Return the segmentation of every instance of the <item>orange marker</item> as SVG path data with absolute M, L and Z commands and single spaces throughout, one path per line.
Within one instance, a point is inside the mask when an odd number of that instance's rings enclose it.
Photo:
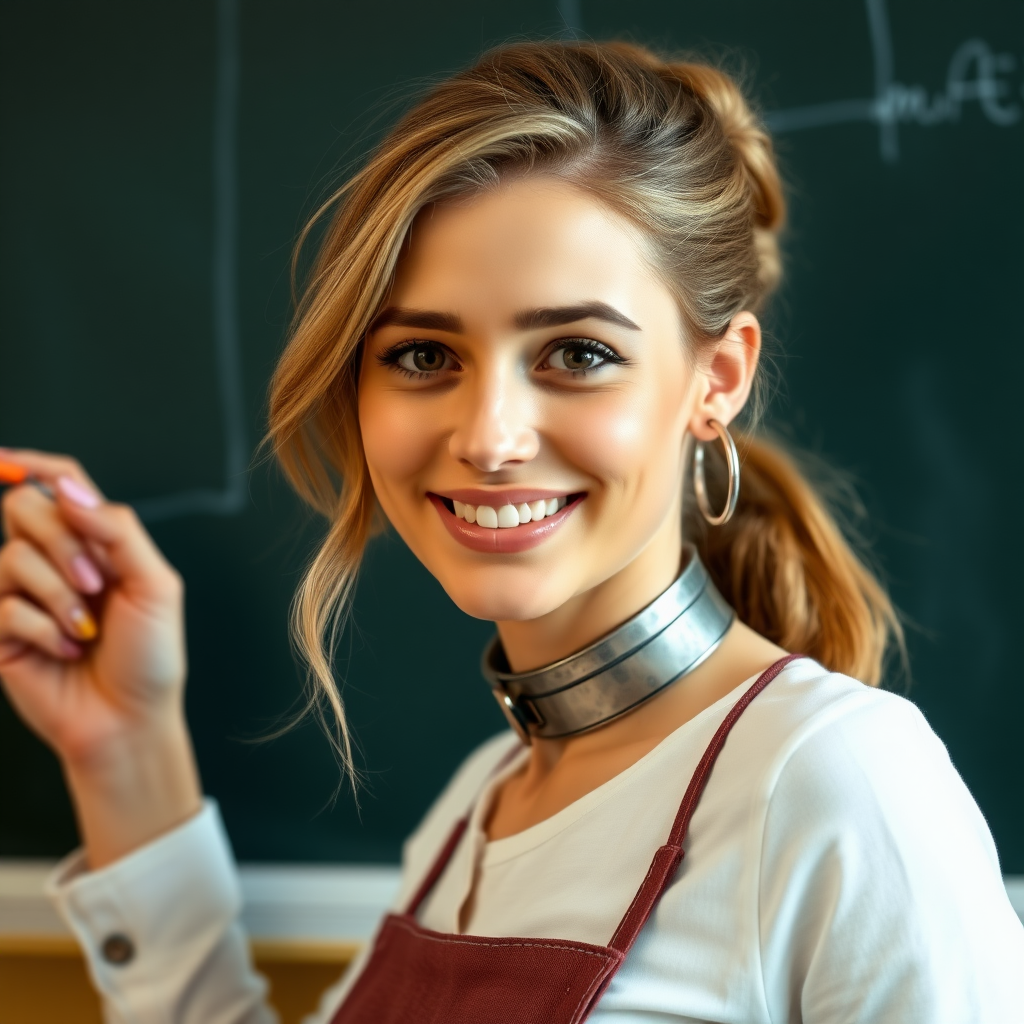
M 0 461 L 0 484 L 15 485 L 23 483 L 28 479 L 29 475 L 28 471 L 24 467 L 8 462 Z

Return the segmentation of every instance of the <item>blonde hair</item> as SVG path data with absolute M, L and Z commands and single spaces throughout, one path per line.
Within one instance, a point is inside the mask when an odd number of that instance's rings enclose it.
M 297 590 L 292 617 L 294 643 L 310 669 L 310 705 L 332 710 L 337 748 L 345 767 L 352 770 L 351 744 L 332 667 L 334 641 L 348 608 L 364 547 L 380 523 L 359 434 L 356 387 L 361 338 L 384 303 L 408 229 L 423 207 L 490 188 L 514 175 L 543 172 L 569 181 L 637 224 L 659 272 L 676 295 L 693 347 L 714 345 L 740 310 L 760 311 L 781 277 L 778 237 L 786 206 L 770 140 L 730 76 L 706 64 L 664 61 L 646 49 L 623 43 L 526 42 L 496 48 L 471 68 L 441 83 L 403 117 L 366 164 L 319 209 L 300 237 L 297 254 L 315 224 L 332 214 L 296 310 L 289 342 L 273 377 L 268 436 L 287 476 L 301 496 L 328 519 L 329 530 Z M 720 588 L 745 622 L 772 640 L 877 685 L 888 639 L 901 636 L 898 620 L 882 587 L 855 555 L 820 499 L 781 450 L 747 435 L 739 507 L 733 522 L 718 531 L 688 527 Z

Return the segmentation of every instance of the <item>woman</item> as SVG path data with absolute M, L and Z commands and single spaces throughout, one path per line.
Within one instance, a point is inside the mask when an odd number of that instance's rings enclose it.
M 324 1001 L 318 1021 L 1024 1021 L 1024 934 L 1006 899 L 989 830 L 939 742 L 912 704 L 877 689 L 885 646 L 899 628 L 888 600 L 789 461 L 766 443 L 744 439 L 742 478 L 727 429 L 756 389 L 761 337 L 757 315 L 779 278 L 777 238 L 785 207 L 769 141 L 727 76 L 702 64 L 666 63 L 631 45 L 525 43 L 499 49 L 437 88 L 408 114 L 340 194 L 273 384 L 270 424 L 275 450 L 298 492 L 327 517 L 330 529 L 296 597 L 294 635 L 339 723 L 338 748 L 350 768 L 348 735 L 323 639 L 346 602 L 379 510 L 466 613 L 498 623 L 483 667 L 512 727 L 468 758 L 407 845 L 402 893 L 371 948 Z M 62 758 L 86 847 L 57 870 L 52 893 L 82 943 L 112 1021 L 261 1021 L 271 1016 L 245 952 L 234 871 L 213 805 L 203 805 L 183 713 L 182 585 L 128 509 L 107 503 L 73 461 L 34 453 L 4 452 L 53 491 L 24 486 L 7 493 L 0 575 L 0 672 L 13 705 Z M 704 484 L 704 446 L 721 438 L 728 459 L 716 508 Z

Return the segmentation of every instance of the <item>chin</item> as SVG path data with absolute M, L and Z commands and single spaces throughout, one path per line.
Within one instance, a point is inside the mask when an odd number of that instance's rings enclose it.
M 533 573 L 479 570 L 466 573 L 456 580 L 445 578 L 439 579 L 447 594 L 463 612 L 475 618 L 497 622 L 508 621 L 527 621 L 543 617 L 564 604 L 572 595 L 561 587 L 551 587 Z

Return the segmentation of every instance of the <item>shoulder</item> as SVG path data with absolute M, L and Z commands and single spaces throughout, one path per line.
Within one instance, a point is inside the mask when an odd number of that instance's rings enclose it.
M 900 784 L 911 780 L 922 785 L 963 787 L 944 746 L 914 703 L 896 694 L 870 687 L 848 676 L 831 672 L 808 658 L 789 665 L 750 705 L 733 730 L 747 771 L 760 773 L 760 789 L 772 794 L 782 782 L 790 786 L 801 781 L 811 785 L 865 787 L 898 788 Z
M 937 799 L 961 824 L 968 817 L 971 828 L 988 836 L 987 827 L 943 744 L 915 704 L 899 695 L 869 687 L 849 677 L 829 672 L 814 662 L 798 663 L 776 681 L 783 684 L 773 691 L 771 686 L 751 705 L 750 726 L 758 727 L 775 749 L 766 764 L 765 786 L 774 810 L 785 811 L 782 805 L 794 801 L 844 815 L 856 810 L 859 824 L 870 813 L 895 819 L 919 814 Z
M 828 671 L 808 658 L 792 663 L 751 702 L 727 739 L 710 780 L 707 807 L 694 816 L 693 828 L 715 826 L 716 834 L 744 833 L 759 857 L 768 882 L 777 868 L 781 884 L 792 885 L 795 866 L 839 857 L 849 878 L 857 857 L 873 864 L 930 861 L 932 844 L 968 857 L 991 878 L 999 879 L 998 859 L 987 824 L 942 743 L 916 705 L 899 695 L 869 687 L 852 678 Z M 915 878 L 935 866 L 914 867 Z
M 767 730 L 774 739 L 798 744 L 812 734 L 834 722 L 850 721 L 863 714 L 906 721 L 914 717 L 923 723 L 924 719 L 913 703 L 893 693 L 869 686 L 851 677 L 831 671 L 809 658 L 802 658 L 789 664 L 752 702 L 739 722 L 757 720 L 759 731 Z
M 817 825 L 830 830 L 850 829 L 862 836 L 884 829 L 891 843 L 914 844 L 922 833 L 940 827 L 968 838 L 998 871 L 995 848 L 983 816 L 949 757 L 947 749 L 915 704 L 899 695 L 873 688 L 809 661 L 796 663 L 759 695 L 745 714 L 746 737 L 762 748 L 752 767 L 759 772 L 767 826 Z M 959 842 L 950 836 L 943 844 Z
M 988 1006 L 999 1020 L 1010 1005 L 1020 1010 L 1021 988 L 1010 980 L 1024 955 L 1024 935 L 1003 888 L 995 846 L 984 817 L 950 759 L 946 748 L 914 703 L 809 664 L 791 674 L 747 725 L 763 726 L 774 741 L 774 754 L 762 762 L 758 903 L 766 983 L 778 999 L 802 986 L 805 1005 L 817 1005 L 824 1020 L 830 1016 L 837 977 L 853 983 L 845 997 L 876 1001 L 899 1019 L 898 1005 L 932 1007 L 922 1020 L 974 1020 L 970 1007 Z M 949 1005 L 941 1012 L 932 1004 L 939 994 Z

